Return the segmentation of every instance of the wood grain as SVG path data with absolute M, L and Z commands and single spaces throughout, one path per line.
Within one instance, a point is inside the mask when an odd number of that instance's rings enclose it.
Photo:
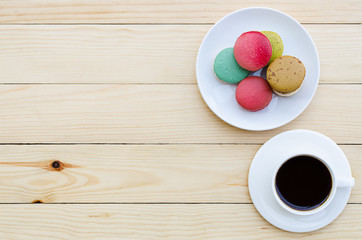
M 48 145 L 2 145 L 0 149 L 0 203 L 29 203 L 37 201 L 47 203 L 98 203 L 142 202 L 205 203 L 219 202 L 238 203 L 251 203 L 249 195 L 247 182 L 249 167 L 253 158 L 260 145 Z M 349 203 L 362 203 L 362 146 L 355 146 L 343 145 L 342 148 L 350 162 L 353 175 L 357 181 L 352 193 Z M 57 160 L 60 164 L 59 169 L 51 166 Z
M 44 142 L 55 143 L 153 143 L 263 143 L 271 137 L 286 130 L 304 128 L 318 131 L 325 134 L 333 139 L 338 143 L 362 143 L 361 119 L 362 115 L 362 85 L 320 85 L 312 103 L 300 117 L 283 127 L 269 131 L 255 132 L 238 129 L 225 123 L 213 114 L 202 100 L 196 85 L 85 85 L 32 85 L 0 85 L 0 143 L 40 143 Z
M 207 25 L 178 25 L 174 26 L 158 25 L 129 25 L 123 26 L 87 25 L 57 26 L 1 25 L 0 30 L 0 83 L 196 83 L 195 64 L 198 48 L 204 36 L 211 26 Z M 305 25 L 317 45 L 321 64 L 321 75 L 320 82 L 325 83 L 362 83 L 362 54 L 355 54 L 362 51 L 360 40 L 362 36 L 362 25 Z M 348 36 L 348 44 L 346 44 L 346 36 Z
M 213 23 L 225 15 L 239 9 L 249 7 L 271 7 L 285 12 L 291 15 L 301 22 L 355 22 L 359 23 L 362 22 L 362 6 L 361 1 L 357 0 L 329 1 L 325 0 L 319 1 L 308 0 L 291 2 L 286 0 L 260 0 L 251 2 L 236 0 L 227 0 L 222 2 L 214 0 L 186 0 L 182 1 L 156 0 L 151 2 L 146 0 L 127 1 L 127 0 L 104 1 L 92 0 L 75 0 L 71 1 L 57 0 L 50 1 L 44 0 L 2 0 L 0 10 L 0 22 L 3 23 Z
M 213 0 L 153 0 L 114 0 L 110 1 L 88 0 L 0 0 L 0 239 L 239 239 L 360 239 L 362 235 L 362 150 L 362 84 L 362 55 L 357 53 L 362 52 L 362 4 L 361 0 L 317 1 L 258 0 L 251 2 L 236 0 L 217 1 Z M 195 73 L 196 54 L 203 37 L 215 22 L 228 13 L 238 9 L 253 6 L 270 7 L 286 12 L 304 24 L 317 46 L 321 63 L 321 84 L 312 103 L 302 115 L 282 128 L 265 132 L 249 132 L 231 127 L 215 116 L 204 103 L 196 86 Z M 251 203 L 247 187 L 247 175 L 251 160 L 260 145 L 276 134 L 294 128 L 306 128 L 324 133 L 339 143 L 353 145 L 341 145 L 349 160 L 356 183 L 344 212 L 327 227 L 311 233 L 295 234 L 278 230 L 263 219 Z M 48 204 L 27 204 L 39 202 Z
M 360 223 L 362 219 L 362 205 L 348 205 L 339 217 L 329 225 L 322 229 L 311 233 L 291 233 L 279 230 L 265 221 L 257 212 L 252 204 L 242 205 L 226 204 L 204 205 L 102 205 L 42 205 L 0 205 L 1 216 L 0 221 L 2 239 L 135 239 L 139 240 L 166 239 L 269 239 L 273 240 L 286 239 L 359 239 L 362 234 L 362 228 Z

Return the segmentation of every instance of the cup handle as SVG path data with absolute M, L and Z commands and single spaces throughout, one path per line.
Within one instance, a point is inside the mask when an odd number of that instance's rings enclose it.
M 355 183 L 355 179 L 352 177 L 340 177 L 342 178 L 337 178 L 337 186 L 338 188 L 349 187 L 354 187 Z

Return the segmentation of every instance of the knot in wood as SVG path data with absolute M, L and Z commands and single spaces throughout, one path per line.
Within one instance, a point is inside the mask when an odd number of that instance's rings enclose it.
M 51 165 L 52 165 L 52 167 L 56 169 L 60 168 L 61 165 L 59 161 L 55 160 L 56 161 L 53 161 Z

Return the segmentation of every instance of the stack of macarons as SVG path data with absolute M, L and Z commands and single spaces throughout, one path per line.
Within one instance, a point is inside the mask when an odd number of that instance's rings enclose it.
M 238 103 L 247 110 L 252 111 L 258 111 L 265 108 L 271 102 L 273 90 L 278 96 L 290 96 L 295 94 L 301 86 L 304 79 L 306 70 L 303 64 L 298 58 L 291 56 L 282 56 L 284 49 L 283 41 L 277 33 L 269 31 L 250 31 L 242 34 L 236 41 L 234 47 L 227 48 L 218 53 L 215 59 L 213 69 L 217 79 L 224 83 L 231 84 L 238 84 L 235 96 Z M 267 66 L 266 74 L 267 80 L 263 78 L 255 76 L 248 77 L 249 73 L 259 70 Z

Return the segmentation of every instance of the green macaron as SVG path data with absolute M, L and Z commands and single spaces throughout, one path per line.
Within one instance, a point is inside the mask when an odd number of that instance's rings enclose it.
M 215 59 L 213 69 L 216 76 L 220 81 L 231 84 L 236 84 L 238 83 L 248 76 L 249 72 L 249 71 L 239 66 L 239 65 L 235 59 L 232 46 L 231 48 L 226 48 L 219 52 Z
M 284 48 L 283 43 L 281 38 L 277 33 L 270 31 L 261 31 L 261 33 L 265 35 L 269 40 L 271 44 L 272 50 L 272 55 L 270 60 L 268 64 L 269 64 L 279 57 L 282 56 Z

